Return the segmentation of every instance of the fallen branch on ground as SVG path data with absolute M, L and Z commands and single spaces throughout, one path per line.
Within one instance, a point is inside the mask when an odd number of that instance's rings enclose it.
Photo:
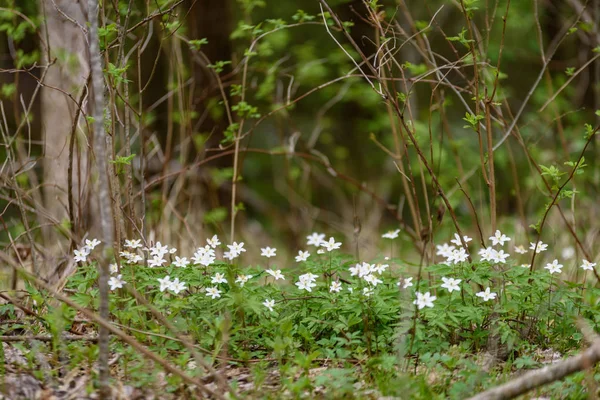
M 569 375 L 592 367 L 600 361 L 600 341 L 594 333 L 592 337 L 589 333 L 594 331 L 581 321 L 580 323 L 583 333 L 591 344 L 589 348 L 577 355 L 543 368 L 529 372 L 515 379 L 497 387 L 486 391 L 470 398 L 469 400 L 486 400 L 511 399 L 523 394 L 533 389 L 559 380 Z
M 23 336 L 19 335 L 10 335 L 8 336 L 4 335 L 0 337 L 0 342 L 16 342 L 34 340 L 47 342 L 51 341 L 55 338 L 51 336 L 37 335 L 27 335 Z M 61 335 L 60 338 L 61 340 L 74 341 L 84 341 L 97 342 L 98 337 L 94 336 L 89 336 L 67 335 Z

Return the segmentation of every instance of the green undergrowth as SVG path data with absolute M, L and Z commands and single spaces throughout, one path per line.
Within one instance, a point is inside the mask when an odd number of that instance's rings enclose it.
M 321 241 L 313 254 L 300 252 L 296 263 L 279 263 L 274 249 L 267 248 L 265 265 L 245 265 L 243 243 L 226 246 L 201 247 L 191 262 L 158 244 L 145 250 L 123 251 L 120 266 L 112 265 L 110 304 L 111 317 L 115 325 L 171 363 L 195 377 L 207 374 L 173 331 L 161 324 L 155 312 L 163 314 L 178 332 L 193 343 L 204 362 L 217 366 L 228 365 L 252 375 L 253 388 L 244 387 L 234 376 L 229 381 L 245 397 L 303 397 L 322 396 L 330 398 L 397 396 L 404 398 L 462 398 L 580 350 L 584 344 L 576 322 L 582 317 L 595 327 L 599 321 L 598 302 L 600 291 L 587 278 L 588 264 L 578 282 L 567 281 L 558 261 L 530 269 L 530 254 L 497 258 L 505 252 L 488 248 L 496 260 L 462 261 L 456 246 L 438 246 L 438 253 L 448 260 L 421 267 L 383 256 L 363 263 L 337 249 L 342 243 Z M 62 342 L 61 333 L 78 324 L 76 310 L 48 301 L 48 295 L 29 287 L 29 303 L 44 316 L 43 322 L 28 326 L 31 334 L 49 333 L 56 339 L 47 345 L 49 352 L 67 353 L 70 365 L 92 364 L 97 356 L 96 344 L 79 341 Z M 112 378 L 137 387 L 153 385 L 160 367 L 150 363 L 133 348 L 112 337 L 111 352 L 118 356 Z M 93 247 L 79 249 L 80 266 L 64 288 L 80 307 L 98 309 L 97 265 L 91 254 Z M 540 393 L 551 396 L 585 398 L 588 392 L 581 373 L 544 388 Z M 185 392 L 182 379 L 168 374 L 163 390 L 177 395 Z M 150 267 L 135 260 L 133 254 L 141 254 L 164 265 Z M 155 310 L 131 294 L 137 291 Z M 12 314 L 12 305 L 5 305 L 2 312 Z

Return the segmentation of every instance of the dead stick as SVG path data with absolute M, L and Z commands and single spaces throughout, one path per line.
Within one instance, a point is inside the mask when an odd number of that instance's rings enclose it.
M 47 335 L 11 335 L 7 336 L 2 334 L 0 337 L 0 342 L 16 342 L 34 340 L 46 342 L 52 341 L 55 337 Z M 84 341 L 97 342 L 98 337 L 94 336 L 65 335 L 61 335 L 59 338 L 60 340 L 75 341 Z
M 470 400 L 484 400 L 511 399 L 523 394 L 537 387 L 559 380 L 568 375 L 590 368 L 600 360 L 600 341 L 595 341 L 593 345 L 586 350 L 579 354 L 559 362 L 553 365 L 529 372 L 518 378 L 470 398 Z

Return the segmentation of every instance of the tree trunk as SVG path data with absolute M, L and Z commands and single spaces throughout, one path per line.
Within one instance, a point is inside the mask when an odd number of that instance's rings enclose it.
M 89 61 L 85 29 L 87 9 L 85 2 L 78 0 L 41 0 L 41 11 L 45 18 L 45 25 L 42 29 L 43 35 L 47 33 L 48 49 L 42 49 L 45 64 L 53 63 L 48 70 L 41 93 L 41 120 L 44 149 L 43 165 L 44 169 L 44 198 L 45 206 L 49 214 L 47 223 L 69 221 L 69 206 L 68 195 L 69 185 L 72 185 L 73 211 L 74 220 L 70 224 L 79 224 L 87 203 L 86 199 L 89 185 L 88 172 L 88 150 L 89 144 L 81 128 L 85 127 L 83 115 L 79 117 L 80 121 L 74 121 L 78 107 L 76 103 L 80 98 L 89 75 Z M 59 233 L 57 226 L 47 226 L 43 229 L 45 246 L 54 254 L 64 254 L 67 250 L 68 239 Z M 76 130 L 77 139 L 73 151 L 73 169 L 72 182 L 68 182 L 68 171 L 70 159 L 70 137 L 75 122 L 81 127 Z M 52 262 L 46 262 L 46 270 L 41 273 L 46 277 L 53 275 Z M 83 101 L 84 106 L 88 101 Z

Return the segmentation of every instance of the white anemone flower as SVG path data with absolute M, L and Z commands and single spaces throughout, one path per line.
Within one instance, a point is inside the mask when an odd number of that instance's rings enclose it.
M 462 246 L 462 241 L 461 243 L 460 237 L 456 232 L 454 235 L 454 239 L 451 240 L 451 243 L 455 244 L 457 246 Z M 465 235 L 463 238 L 464 243 L 466 244 L 471 241 L 473 239 Z
M 217 247 L 221 244 L 217 235 L 212 235 L 214 236 L 210 239 L 207 239 L 207 241 L 208 245 L 212 247 L 213 249 Z
M 163 278 L 158 278 L 158 283 L 159 281 L 160 286 L 159 290 L 162 292 L 166 290 L 171 288 L 171 285 L 172 283 L 169 275 L 168 275 Z
M 118 288 L 122 288 L 126 281 L 123 280 L 121 274 L 120 274 L 115 277 L 111 277 L 108 281 L 108 285 L 110 286 L 110 290 L 114 290 Z
M 547 250 L 548 245 L 543 243 L 544 242 L 540 241 L 536 243 L 534 242 L 530 242 L 530 246 L 529 248 L 536 251 L 536 253 L 540 253 Z
M 548 270 L 551 273 L 549 274 L 560 273 L 562 272 L 563 265 L 559 263 L 557 259 L 554 259 L 552 263 L 547 263 L 547 264 L 544 268 Z
M 312 245 L 318 247 L 320 246 L 325 237 L 325 234 L 314 232 L 312 234 L 306 237 L 307 241 L 307 245 Z
M 382 235 L 382 238 L 391 239 L 395 239 L 398 237 L 401 230 L 399 229 L 397 229 L 393 231 L 389 231 Z
M 496 298 L 497 294 L 497 293 L 491 291 L 489 287 L 488 286 L 485 290 L 477 293 L 476 294 L 477 297 L 481 297 L 485 303 L 486 302 L 489 300 L 492 300 Z
M 310 255 L 311 254 L 307 251 L 302 251 L 300 250 L 295 258 L 295 261 L 298 262 L 303 262 L 307 260 Z
M 275 301 L 271 299 L 266 299 L 262 304 L 272 312 L 274 311 Z
M 276 250 L 275 248 L 267 247 L 265 248 L 261 248 L 261 256 L 267 257 L 268 258 L 275 257 L 276 255 Z
M 499 230 L 496 230 L 495 234 L 489 238 L 492 242 L 492 245 L 497 245 L 504 246 L 504 243 L 511 240 L 509 237 L 504 234 Z
M 596 263 L 592 263 L 587 260 L 583 259 L 585 260 L 582 260 L 583 264 L 580 267 L 584 270 L 593 270 L 596 265 Z
M 133 249 L 142 248 L 141 239 L 136 239 L 138 240 L 125 240 L 125 247 Z
M 206 289 L 206 295 L 207 297 L 211 297 L 213 299 L 221 297 L 221 293 L 223 293 L 216 287 L 213 287 Z
M 529 251 L 522 246 L 523 245 L 517 245 L 519 246 L 515 246 L 514 250 L 515 252 L 520 254 L 524 254 L 528 252 Z
M 239 283 L 240 287 L 243 287 L 245 283 L 249 281 L 252 277 L 252 275 L 238 275 L 235 282 L 238 283 Z
M 283 274 L 282 275 L 281 270 L 277 270 L 267 269 L 266 271 L 267 273 L 275 278 L 275 280 L 280 280 L 278 279 L 285 280 L 285 278 Z
M 332 237 L 330 237 L 329 241 L 322 241 L 320 245 L 325 248 L 328 252 L 330 252 L 336 249 L 339 249 L 342 243 L 340 242 L 336 242 L 334 238 Z
M 430 292 L 427 292 L 423 294 L 419 292 L 416 293 L 417 298 L 412 303 L 417 305 L 418 309 L 422 309 L 426 307 L 433 308 L 434 306 L 433 301 L 435 301 L 437 297 L 430 294 Z
M 339 292 L 342 288 L 341 283 L 337 281 L 333 281 L 335 282 L 332 282 L 330 288 L 330 292 Z
M 176 294 L 178 294 L 182 291 L 187 289 L 185 282 L 181 282 L 180 283 L 179 278 L 175 278 L 171 283 L 170 290 L 172 291 Z
M 211 283 L 215 284 L 222 283 L 227 283 L 227 281 L 223 274 L 221 273 L 215 273 L 211 280 Z
M 442 277 L 443 282 L 444 282 L 441 286 L 441 287 L 446 289 L 451 293 L 454 291 L 459 291 L 461 290 L 459 284 L 460 284 L 462 280 L 458 279 Z
M 172 264 L 175 265 L 177 267 L 183 268 L 187 267 L 190 263 L 186 257 L 183 257 L 181 258 L 177 256 L 174 258 L 176 259 L 174 263 Z

